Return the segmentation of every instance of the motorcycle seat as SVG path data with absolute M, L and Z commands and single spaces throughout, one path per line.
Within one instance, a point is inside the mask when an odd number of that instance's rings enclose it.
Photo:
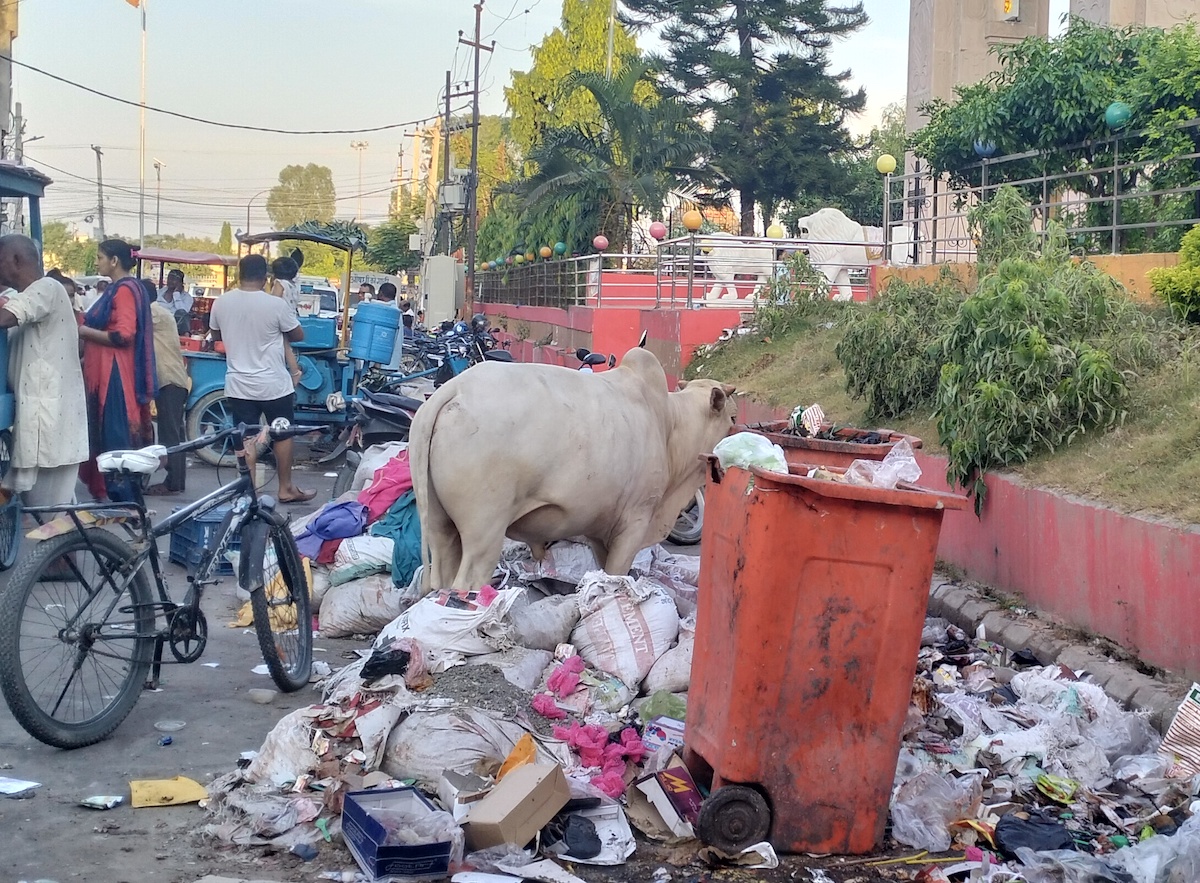
M 364 389 L 363 392 L 366 398 L 375 403 L 386 407 L 399 409 L 409 412 L 416 411 L 423 403 L 419 400 L 398 394 L 379 392 L 373 392 Z
M 515 361 L 511 353 L 506 350 L 492 350 L 484 353 L 484 359 L 488 361 L 505 362 L 511 363 Z

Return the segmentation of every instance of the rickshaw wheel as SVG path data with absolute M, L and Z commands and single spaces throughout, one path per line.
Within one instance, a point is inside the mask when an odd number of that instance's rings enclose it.
M 188 411 L 186 419 L 186 435 L 188 440 L 193 440 L 211 432 L 231 427 L 233 423 L 226 396 L 223 390 L 216 390 L 202 397 L 193 408 Z M 232 439 L 225 439 L 220 447 L 210 446 L 196 451 L 198 458 L 211 465 L 221 467 L 232 467 L 236 462 Z

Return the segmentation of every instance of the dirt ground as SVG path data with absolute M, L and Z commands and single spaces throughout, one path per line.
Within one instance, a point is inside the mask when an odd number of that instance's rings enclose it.
M 69 753 L 46 746 L 26 734 L 0 702 L 0 775 L 42 783 L 28 800 L 0 799 L 0 834 L 4 838 L 0 883 L 85 880 L 91 883 L 192 883 L 210 874 L 236 879 L 315 882 L 323 871 L 355 871 L 355 862 L 342 844 L 324 844 L 314 862 L 306 863 L 294 856 L 222 845 L 199 832 L 208 819 L 198 805 L 134 809 L 128 805 L 129 780 L 187 776 L 203 784 L 233 769 L 241 752 L 258 749 L 268 731 L 283 714 L 320 698 L 312 689 L 277 696 L 270 705 L 257 705 L 247 694 L 251 688 L 274 688 L 269 677 L 251 672 L 261 661 L 253 629 L 228 628 L 238 606 L 232 579 L 227 578 L 207 593 L 204 604 L 210 627 L 210 642 L 199 663 L 165 667 L 160 692 L 144 692 L 130 715 L 107 741 Z M 696 862 L 694 850 L 672 851 L 639 841 L 638 852 L 626 866 L 609 869 L 576 866 L 571 870 L 588 881 L 649 881 L 662 866 L 674 881 L 820 881 L 867 883 L 897 878 L 860 865 L 843 867 L 840 859 L 786 858 L 777 871 L 708 870 Z M 189 491 L 185 497 L 156 501 L 159 515 L 217 486 L 216 470 L 194 461 L 189 464 Z M 317 638 L 314 658 L 339 668 L 364 642 Z M 297 469 L 299 484 L 320 489 L 314 505 L 292 509 L 298 516 L 327 500 L 332 479 L 316 468 Z M 127 803 L 106 812 L 80 807 L 79 800 L 94 795 L 123 795 Z M 169 746 L 160 746 L 156 721 L 184 720 Z M 186 585 L 183 569 L 170 564 L 168 574 L 173 596 L 180 597 Z M 808 868 L 829 868 L 827 879 L 809 872 Z

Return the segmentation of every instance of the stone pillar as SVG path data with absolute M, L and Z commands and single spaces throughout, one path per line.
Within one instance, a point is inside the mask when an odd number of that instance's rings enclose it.
M 1182 23 L 1192 16 L 1200 17 L 1200 0 L 1071 0 L 1070 13 L 1095 23 L 1117 27 L 1136 25 L 1169 28 Z

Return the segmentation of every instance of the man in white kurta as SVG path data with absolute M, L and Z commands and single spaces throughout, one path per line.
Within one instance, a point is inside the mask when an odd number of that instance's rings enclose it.
M 30 238 L 17 234 L 0 237 L 0 283 L 16 290 L 0 303 L 0 327 L 9 329 L 8 381 L 15 395 L 12 464 L 3 482 L 4 489 L 21 493 L 27 506 L 74 503 L 78 465 L 89 457 L 85 391 L 79 355 L 78 326 L 68 294 L 60 283 L 43 275 L 38 247 Z

